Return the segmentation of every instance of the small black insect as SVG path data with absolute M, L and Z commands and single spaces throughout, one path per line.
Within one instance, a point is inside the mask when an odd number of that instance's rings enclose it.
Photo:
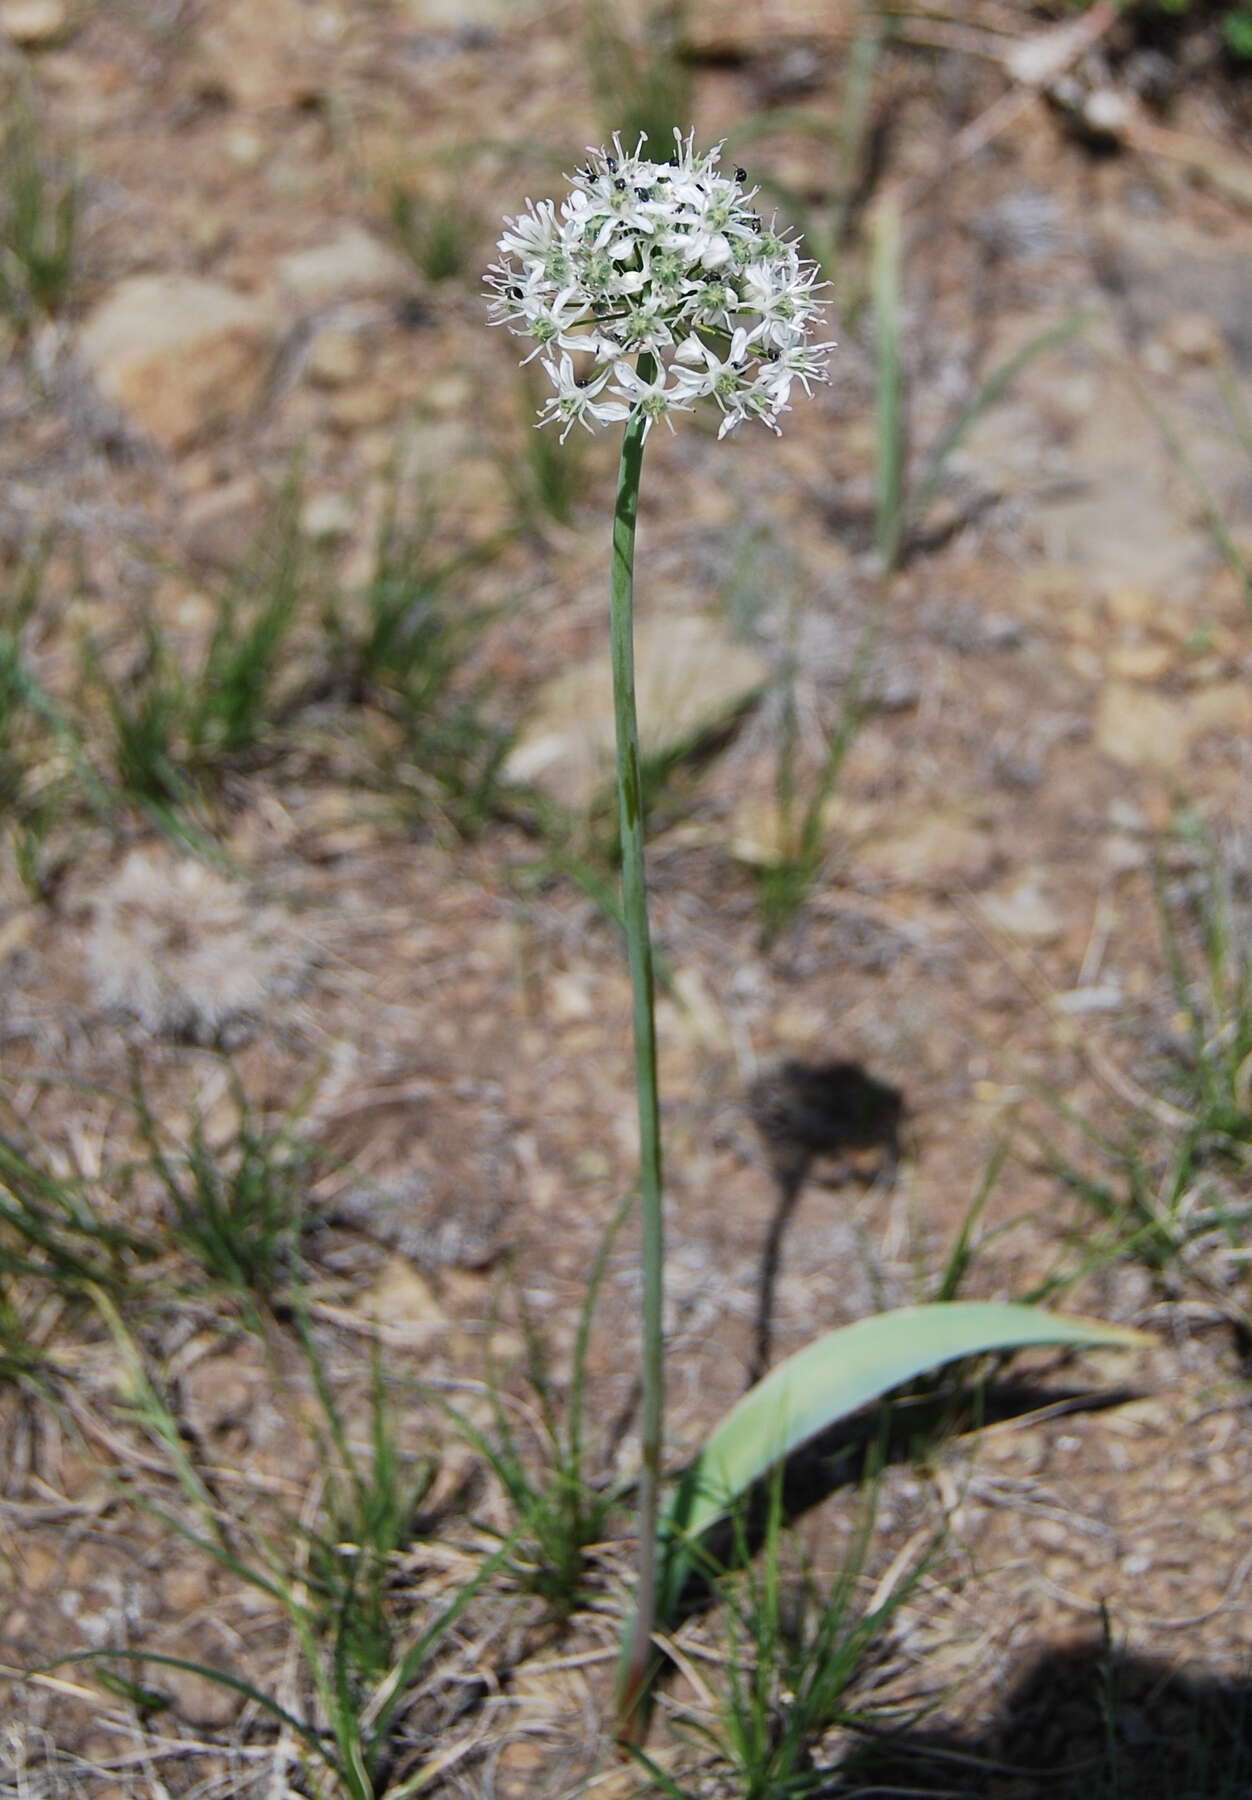
M 735 181 L 741 183 L 747 180 L 747 170 L 740 166 L 736 166 L 733 172 Z

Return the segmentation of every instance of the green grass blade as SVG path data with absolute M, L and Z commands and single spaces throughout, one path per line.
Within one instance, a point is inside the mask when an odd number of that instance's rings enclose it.
M 957 1235 L 941 1276 L 934 1298 L 935 1303 L 953 1303 L 973 1257 L 973 1234 L 996 1185 L 1009 1152 L 1009 1139 L 1003 1138 L 995 1145 L 985 1166 L 973 1199 L 960 1223 Z
M 905 492 L 906 437 L 900 332 L 901 224 L 899 202 L 890 195 L 882 202 L 874 222 L 872 280 L 876 346 L 876 541 L 884 572 L 894 569 L 903 546 L 906 501 Z
M 1252 614 L 1252 565 L 1242 551 L 1220 509 L 1211 489 L 1188 450 L 1169 416 L 1143 384 L 1129 365 L 1119 364 L 1117 368 L 1142 409 L 1156 428 L 1169 456 L 1191 488 L 1205 517 L 1211 539 L 1239 583 L 1245 605 Z
M 994 369 L 963 407 L 929 455 L 924 473 L 908 506 L 908 525 L 915 525 L 922 519 L 942 480 L 948 461 L 977 422 L 996 402 L 1031 361 L 1044 352 L 1058 346 L 1084 330 L 1091 321 L 1091 314 L 1074 313 L 1058 324 L 1035 335 Z
M 633 1209 L 634 1195 L 629 1193 L 621 1200 L 602 1237 L 592 1264 L 579 1314 L 573 1351 L 568 1401 L 568 1461 L 575 1479 L 581 1480 L 583 1468 L 584 1391 L 587 1359 L 596 1306 L 612 1249 L 622 1228 Z
M 369 1729 L 365 1748 L 368 1763 L 375 1768 L 386 1745 L 392 1720 L 414 1675 L 484 1586 L 504 1567 L 514 1547 L 514 1538 L 510 1538 L 496 1551 L 484 1559 L 469 1580 L 401 1656 L 376 1691 L 368 1707 Z
M 343 1776 L 338 1763 L 329 1752 L 315 1729 L 251 1683 L 210 1666 L 152 1651 L 114 1647 L 74 1652 L 31 1669 L 30 1674 L 43 1674 L 70 1664 L 114 1660 L 155 1664 L 192 1673 L 244 1696 L 286 1725 L 338 1775 Z
M 1219 366 L 1217 373 L 1218 389 L 1231 427 L 1242 448 L 1252 457 L 1252 411 L 1244 397 L 1227 351 L 1225 359 Z
M 637 1744 L 627 1744 L 625 1748 L 633 1760 L 641 1766 L 659 1791 L 670 1800 L 688 1800 L 688 1796 L 678 1787 L 670 1776 Z
M 836 251 L 844 242 L 864 159 L 876 76 L 895 23 L 875 4 L 859 8 L 861 17 L 846 62 L 835 132 L 834 208 L 829 237 Z

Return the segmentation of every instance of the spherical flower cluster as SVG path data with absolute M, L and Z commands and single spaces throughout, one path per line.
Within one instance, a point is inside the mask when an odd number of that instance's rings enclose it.
M 576 423 L 588 428 L 641 415 L 645 434 L 655 419 L 691 409 L 698 397 L 711 396 L 723 414 L 719 438 L 748 417 L 776 430 L 796 381 L 809 393 L 812 381 L 826 381 L 825 354 L 833 345 L 808 340 L 822 307 L 818 266 L 800 257 L 795 240 L 756 213 L 744 171 L 718 172 L 720 145 L 699 157 L 677 130 L 674 159 L 660 164 L 625 150 L 616 135 L 610 151 L 592 151 L 560 207 L 543 200 L 507 222 L 498 246 L 502 258 L 488 273 L 493 321 L 535 341 L 527 362 L 538 355 L 555 391 L 541 409 L 540 422 L 560 424 L 562 442 Z

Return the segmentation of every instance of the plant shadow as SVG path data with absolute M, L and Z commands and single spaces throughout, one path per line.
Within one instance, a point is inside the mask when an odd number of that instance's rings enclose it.
M 986 1730 L 969 1736 L 954 1730 L 921 1730 L 861 1744 L 841 1765 L 836 1781 L 820 1790 L 824 1800 L 886 1800 L 905 1795 L 934 1800 L 1245 1800 L 1252 1791 L 1252 1681 L 1179 1668 L 1175 1662 L 1114 1646 L 1105 1635 L 1086 1638 L 1043 1650 L 1026 1668 Z
M 878 1153 L 869 1176 L 844 1164 L 839 1171 L 844 1179 L 875 1180 L 880 1174 L 893 1175 L 900 1157 L 900 1132 L 906 1109 L 903 1094 L 850 1061 L 815 1064 L 790 1058 L 758 1078 L 749 1090 L 748 1104 L 775 1183 L 777 1198 L 764 1243 L 759 1276 L 753 1352 L 748 1379 L 749 1388 L 762 1378 L 771 1362 L 775 1297 L 785 1234 L 814 1164 L 818 1159 L 843 1159 L 851 1152 L 867 1150 Z

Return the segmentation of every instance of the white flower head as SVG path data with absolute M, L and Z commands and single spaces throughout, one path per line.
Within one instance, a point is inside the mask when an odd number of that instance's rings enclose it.
M 630 153 L 616 134 L 609 149 L 590 150 L 559 207 L 545 199 L 507 222 L 487 282 L 494 291 L 491 319 L 531 341 L 555 392 L 541 410 L 539 422 L 588 428 L 639 415 L 646 425 L 711 396 L 723 414 L 720 437 L 749 417 L 776 431 L 794 380 L 804 387 L 828 379 L 824 358 L 832 344 L 811 341 L 824 306 L 817 265 L 800 257 L 796 242 L 757 214 L 745 170 L 719 171 L 720 145 L 697 156 L 692 138 L 676 131 L 672 160 L 657 163 L 642 156 L 643 137 Z

